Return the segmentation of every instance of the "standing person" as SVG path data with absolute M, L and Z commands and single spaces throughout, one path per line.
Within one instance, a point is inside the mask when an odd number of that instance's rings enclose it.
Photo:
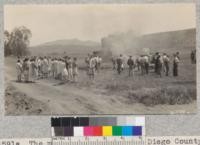
M 191 63 L 194 64 L 196 63 L 196 50 L 192 50 L 191 53 Z
M 87 75 L 91 75 L 89 74 L 90 68 L 90 63 L 91 55 L 89 53 L 88 55 L 85 59 L 86 67 L 86 71 Z
M 72 57 L 68 57 L 68 69 L 69 77 L 69 81 L 71 81 L 72 83 L 73 79 L 73 62 L 71 58 Z
M 52 60 L 50 56 L 48 59 L 48 77 L 51 77 L 52 75 L 52 66 L 53 58 Z
M 29 81 L 29 63 L 28 65 L 29 61 L 28 63 L 29 59 L 27 58 L 25 58 L 23 64 L 23 69 L 25 82 L 28 83 Z
M 136 59 L 136 64 L 138 71 L 140 71 L 140 67 L 141 67 L 139 58 Z
M 177 54 L 174 54 L 173 67 L 173 76 L 176 76 L 174 77 L 178 76 L 178 64 L 180 61 L 179 56 L 178 58 Z
M 65 67 L 66 69 L 65 60 L 63 58 L 61 61 L 61 80 L 64 81 L 65 81 L 67 76 L 65 76 L 69 74 L 67 73 L 66 75 Z
M 65 56 L 65 65 L 68 72 L 69 65 L 68 60 L 68 56 Z
M 129 77 L 132 76 L 133 76 L 133 71 L 134 67 L 135 63 L 134 65 L 134 59 L 133 61 L 132 56 L 130 56 L 127 62 L 127 64 L 129 67 Z
M 19 82 L 23 81 L 21 80 L 22 74 L 22 70 L 23 72 L 22 67 L 22 65 L 19 59 L 18 59 L 16 64 L 17 76 L 17 81 Z
M 55 75 L 54 73 L 54 79 L 57 79 L 58 75 L 58 59 L 56 57 L 54 61 L 55 67 L 55 73 L 54 71 Z
M 122 54 L 120 54 L 120 58 L 119 56 L 116 61 L 117 65 L 117 71 L 119 75 L 121 74 L 122 70 L 123 61 L 122 58 Z
M 111 58 L 111 59 L 113 66 L 113 70 L 117 69 L 116 68 L 116 60 L 114 56 Z
M 33 82 L 34 70 L 33 59 L 32 58 L 28 61 L 29 69 L 29 82 Z
M 47 78 L 48 76 L 48 70 L 49 66 L 47 65 L 49 65 L 47 57 L 44 57 L 43 64 L 43 72 L 44 78 Z
M 89 74 L 91 80 L 92 78 L 92 81 L 95 77 L 95 68 L 97 61 L 96 63 L 96 58 L 92 55 L 90 60 L 89 63 Z
M 163 59 L 164 65 L 165 75 L 168 76 L 169 74 L 169 65 L 170 61 L 169 56 L 165 53 L 164 52 Z
M 53 58 L 52 61 L 51 69 L 52 77 L 55 78 L 55 73 L 56 69 L 55 62 L 55 58 Z
M 146 54 L 145 56 L 143 56 L 144 61 L 145 73 L 148 74 L 149 72 L 149 58 Z
M 68 81 L 69 74 L 67 68 L 65 66 L 63 73 L 62 78 L 63 76 L 63 80 L 64 82 Z
M 32 66 L 33 64 L 33 81 L 35 82 L 38 78 L 38 67 L 36 58 L 34 58 L 32 64 L 33 62 Z
M 96 67 L 97 65 L 96 69 L 98 73 L 99 73 L 99 72 L 101 68 L 102 58 L 99 56 L 96 57 L 97 61 Z
M 144 75 L 145 75 L 145 71 L 146 73 L 145 68 L 145 60 L 144 55 L 141 55 L 139 59 L 140 65 L 141 74 Z
M 157 71 L 159 72 L 157 72 L 160 77 L 162 77 L 163 65 L 163 57 L 160 55 L 159 54 L 157 61 L 158 61 L 157 64 L 158 62 L 158 66 Z
M 196 48 L 194 51 L 194 64 L 196 64 Z
M 77 59 L 78 58 L 74 57 L 73 62 L 73 82 L 77 83 L 76 82 L 78 81 L 78 66 Z
M 159 74 L 158 73 L 158 69 L 159 65 L 158 67 L 159 63 L 159 53 L 157 51 L 154 56 L 153 60 L 155 64 L 155 73 Z
M 61 73 L 62 73 L 61 68 L 61 59 L 59 57 L 57 64 L 57 77 L 55 77 L 59 80 L 63 79 L 60 77 L 62 76 Z
M 41 77 L 42 73 L 42 61 L 40 56 L 37 60 L 38 70 L 38 79 Z
M 40 70 L 41 68 L 40 72 L 41 74 L 40 73 L 40 78 L 42 78 L 43 80 L 44 76 L 44 59 L 45 58 L 41 57 L 40 62 Z

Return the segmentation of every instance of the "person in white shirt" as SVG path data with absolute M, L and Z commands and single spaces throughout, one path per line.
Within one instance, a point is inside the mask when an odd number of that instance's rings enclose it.
M 71 58 L 72 57 L 68 57 L 68 69 L 69 77 L 69 81 L 73 82 L 73 62 Z
M 17 74 L 17 81 L 19 82 L 23 81 L 21 80 L 22 76 L 22 65 L 20 61 L 21 60 L 17 60 L 16 66 Z
M 168 76 L 169 74 L 169 65 L 170 61 L 169 57 L 165 52 L 163 55 L 163 59 L 164 67 L 165 75 Z
M 89 69 L 90 79 L 94 79 L 95 75 L 95 67 L 97 63 L 96 57 L 95 56 L 91 56 L 91 58 L 89 62 Z
M 43 72 L 44 78 L 47 78 L 48 76 L 48 64 L 49 66 L 48 61 L 46 57 L 44 57 L 43 64 Z
M 97 72 L 98 74 L 101 68 L 102 58 L 99 56 L 97 56 L 96 59 L 97 62 L 96 67 Z

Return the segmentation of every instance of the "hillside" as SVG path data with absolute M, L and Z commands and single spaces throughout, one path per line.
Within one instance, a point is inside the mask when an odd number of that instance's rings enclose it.
M 144 53 L 142 48 L 149 48 L 151 52 L 155 52 L 155 51 L 171 53 L 184 50 L 184 52 L 189 51 L 191 51 L 191 49 L 195 49 L 196 43 L 196 29 L 185 29 L 187 30 L 183 30 L 164 32 L 150 34 L 139 36 L 130 35 L 130 33 L 126 33 L 117 35 L 110 35 L 106 37 L 102 38 L 102 44 L 103 50 L 108 52 L 111 51 L 113 55 L 119 55 L 120 53 L 125 54 L 123 53 L 127 54 L 138 55 Z
M 83 41 L 76 39 L 66 39 L 64 40 L 58 40 L 50 42 L 45 43 L 37 46 L 31 47 L 30 46 L 30 51 L 32 55 L 54 55 L 61 54 L 65 53 L 70 55 L 71 54 L 77 54 L 75 53 L 83 54 L 97 50 L 99 50 L 101 46 L 100 45 L 99 43 L 91 41 Z
M 195 49 L 196 43 L 196 29 L 188 29 L 186 30 L 173 31 L 167 32 L 157 33 L 153 34 L 145 35 L 140 39 L 140 48 L 144 48 L 146 47 L 151 48 L 155 51 L 159 49 L 161 50 L 172 49 L 173 51 L 176 50 L 191 49 Z

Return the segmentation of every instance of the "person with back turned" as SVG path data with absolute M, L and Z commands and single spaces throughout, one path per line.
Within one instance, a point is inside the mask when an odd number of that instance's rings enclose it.
M 164 65 L 165 75 L 168 76 L 169 74 L 169 65 L 170 61 L 169 57 L 165 52 L 163 55 L 163 59 Z
M 179 53 L 175 53 L 177 54 L 174 54 L 173 67 L 173 76 L 176 76 L 174 77 L 178 76 L 178 65 L 180 61 L 180 59 L 178 55 L 179 55 Z
M 120 58 L 119 56 L 116 61 L 117 65 L 117 70 L 118 74 L 121 74 L 122 70 L 123 61 L 122 56 L 122 54 L 120 54 Z
M 134 59 L 133 61 L 132 56 L 130 56 L 127 62 L 127 64 L 129 67 L 129 77 L 132 76 L 133 76 L 133 71 L 134 67 L 135 63 L 134 65 Z

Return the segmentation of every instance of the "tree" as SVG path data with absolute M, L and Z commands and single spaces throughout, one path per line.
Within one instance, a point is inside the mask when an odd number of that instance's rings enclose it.
M 24 26 L 23 26 L 15 28 L 9 35 L 9 32 L 7 31 L 4 32 L 5 38 L 6 38 L 4 42 L 5 46 L 5 56 L 12 54 L 16 56 L 22 56 L 27 55 L 29 51 L 28 52 L 28 47 L 30 42 L 29 39 L 30 39 L 32 35 L 30 30 Z M 7 39 L 9 40 L 6 40 Z M 12 53 L 9 53 L 10 52 Z
M 10 36 L 9 32 L 7 31 L 8 30 L 4 31 L 4 55 L 6 56 L 11 55 L 11 50 L 9 46 L 9 42 Z

